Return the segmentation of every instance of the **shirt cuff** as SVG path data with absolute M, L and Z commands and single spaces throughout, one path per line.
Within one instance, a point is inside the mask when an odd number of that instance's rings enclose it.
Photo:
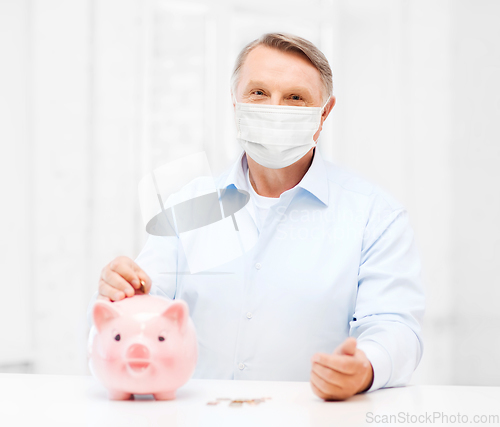
M 374 391 L 387 385 L 392 373 L 392 361 L 390 356 L 386 349 L 376 341 L 370 340 L 358 341 L 357 347 L 365 353 L 373 368 L 373 374 L 374 376 L 372 385 L 366 392 Z

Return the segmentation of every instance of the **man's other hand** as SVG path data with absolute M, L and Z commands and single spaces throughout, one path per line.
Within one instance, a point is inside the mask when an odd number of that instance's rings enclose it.
M 371 386 L 373 379 L 373 370 L 370 362 L 364 352 L 356 347 L 357 343 L 355 338 L 349 337 L 340 345 L 336 348 L 332 354 L 316 353 L 311 359 L 312 364 L 311 379 L 311 387 L 316 395 L 325 400 L 344 400 L 358 393 L 368 390 Z
M 152 282 L 148 275 L 131 259 L 125 256 L 121 256 L 116 258 L 103 268 L 102 270 L 98 288 L 99 294 L 97 300 L 117 301 L 127 297 L 131 297 L 137 294 L 142 294 L 141 285 L 142 280 L 144 283 L 144 293 L 149 293 Z

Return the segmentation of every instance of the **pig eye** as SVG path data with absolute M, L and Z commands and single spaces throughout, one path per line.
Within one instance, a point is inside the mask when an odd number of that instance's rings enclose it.
M 160 336 L 158 337 L 159 341 L 163 341 L 166 339 L 162 336 Z
M 120 341 L 121 337 L 120 338 L 120 334 L 118 334 L 113 338 L 117 341 Z

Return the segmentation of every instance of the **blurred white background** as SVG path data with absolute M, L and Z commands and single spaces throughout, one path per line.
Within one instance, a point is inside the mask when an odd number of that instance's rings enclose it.
M 227 168 L 240 152 L 235 139 L 228 83 L 236 55 L 244 45 L 266 31 L 287 31 L 306 37 L 323 50 L 332 65 L 337 102 L 319 143 L 326 158 L 355 170 L 388 190 L 408 208 L 422 257 L 427 298 L 424 357 L 413 379 L 413 383 L 441 384 L 500 385 L 500 281 L 495 273 L 500 255 L 500 2 L 493 0 L 198 0 L 0 0 L 0 263 L 2 279 L 0 306 L 0 372 L 26 372 L 60 374 L 89 374 L 86 356 L 86 309 L 103 266 L 117 255 L 137 256 L 147 236 L 140 218 L 137 185 L 143 175 L 169 160 L 204 148 L 215 175 Z

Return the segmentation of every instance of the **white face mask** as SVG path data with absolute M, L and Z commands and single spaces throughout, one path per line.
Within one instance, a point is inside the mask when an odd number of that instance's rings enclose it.
M 284 168 L 294 163 L 304 156 L 316 143 L 313 138 L 321 123 L 321 117 L 323 110 L 329 101 L 330 96 L 323 107 L 306 107 L 243 103 L 236 102 L 235 117 L 238 141 L 249 156 L 262 166 L 273 169 Z

